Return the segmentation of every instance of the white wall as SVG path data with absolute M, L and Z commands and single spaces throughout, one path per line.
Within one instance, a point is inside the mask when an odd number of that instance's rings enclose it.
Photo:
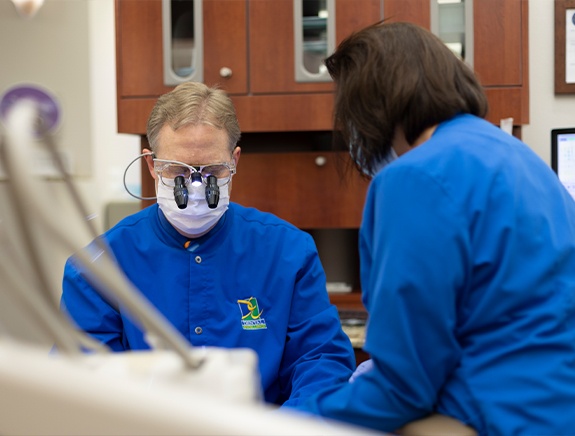
M 27 20 L 18 14 L 10 0 L 0 0 L 0 95 L 16 84 L 29 83 L 39 85 L 51 92 L 59 102 L 62 110 L 62 121 L 56 136 L 59 149 L 70 158 L 72 173 L 86 203 L 88 215 L 99 232 L 103 231 L 105 205 L 114 200 L 134 200 L 123 191 L 122 174 L 127 163 L 140 153 L 138 136 L 117 134 L 116 117 L 115 46 L 114 0 L 47 0 L 35 16 Z M 69 234 L 78 234 L 78 248 L 87 243 L 89 239 L 80 230 L 84 225 L 60 180 L 48 181 L 51 189 L 51 202 Z M 70 252 L 55 241 L 38 245 L 38 249 L 44 253 L 44 258 L 50 265 L 47 279 L 55 299 L 59 298 L 63 265 Z M 9 208 L 1 207 L 0 212 L 0 225 L 8 229 L 7 234 L 13 234 L 14 219 Z M 0 175 L 0 204 L 6 204 L 7 198 L 6 184 Z M 135 165 L 136 171 L 132 172 L 129 182 L 133 185 L 139 183 L 139 165 Z
M 116 84 L 114 0 L 79 0 L 88 2 L 89 6 L 90 30 L 90 39 L 91 105 L 93 109 L 91 118 L 93 130 L 94 158 L 94 180 L 99 188 L 101 197 L 98 208 L 101 212 L 107 203 L 118 200 L 131 201 L 138 201 L 126 193 L 122 181 L 123 173 L 127 165 L 140 154 L 140 140 L 137 135 L 117 134 Z M 137 161 L 128 173 L 127 184 L 137 192 L 140 188 L 140 165 Z
M 54 95 L 62 107 L 62 119 L 57 138 L 61 148 L 71 160 L 75 173 L 83 176 L 90 175 L 92 170 L 91 135 L 92 126 L 90 120 L 92 109 L 90 104 L 89 37 L 87 30 L 89 22 L 88 3 L 84 1 L 77 2 L 65 1 L 47 2 L 35 17 L 26 19 L 19 16 L 9 0 L 0 0 L 0 45 L 1 63 L 0 86 L 2 93 L 8 88 L 18 84 L 31 83 L 44 87 Z
M 550 164 L 550 131 L 555 128 L 575 127 L 575 95 L 554 95 L 554 0 L 529 0 L 529 46 L 530 102 L 530 124 L 523 127 L 523 140 L 535 150 L 541 158 Z

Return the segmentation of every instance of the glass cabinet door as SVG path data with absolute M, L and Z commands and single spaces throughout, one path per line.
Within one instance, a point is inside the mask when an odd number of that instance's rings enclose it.
M 295 80 L 299 82 L 320 81 L 327 82 L 332 81 L 323 62 L 335 49 L 335 0 L 294 0 L 294 30 Z
M 325 69 L 324 59 L 334 51 L 337 44 L 353 32 L 380 20 L 382 16 L 382 0 L 249 0 L 248 16 L 249 26 L 249 67 L 250 91 L 253 95 L 299 93 L 329 93 L 333 91 L 333 82 Z
M 203 25 L 202 0 L 162 0 L 163 49 L 164 79 L 164 84 L 168 86 L 175 85 L 187 81 L 203 82 Z
M 473 66 L 474 58 L 473 19 L 473 0 L 431 0 L 431 8 L 430 12 L 431 24 L 431 31 L 442 39 L 447 46 L 460 58 L 465 61 L 468 65 Z

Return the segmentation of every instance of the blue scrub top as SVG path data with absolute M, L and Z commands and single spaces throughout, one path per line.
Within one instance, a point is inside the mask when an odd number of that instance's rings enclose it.
M 310 235 L 272 215 L 232 203 L 214 229 L 200 238 L 189 240 L 180 234 L 170 225 L 156 204 L 122 220 L 104 235 L 122 270 L 147 299 L 195 346 L 213 346 L 229 348 L 247 347 L 257 351 L 265 399 L 269 402 L 295 407 L 320 388 L 347 380 L 355 366 L 354 354 L 348 337 L 343 333 L 336 308 L 330 304 L 326 290 L 325 275 L 313 240 Z M 88 282 L 81 267 L 71 257 L 64 268 L 62 305 L 81 328 L 116 351 L 148 348 L 141 330 L 123 308 L 117 309 L 106 302 Z
M 369 187 L 360 234 L 361 277 L 364 303 L 369 313 L 365 350 L 372 356 L 374 368 L 351 383 L 329 388 L 316 396 L 305 406 L 312 412 L 385 431 L 393 431 L 434 411 L 451 416 L 475 428 L 482 435 L 572 435 L 575 431 L 575 203 L 547 165 L 524 144 L 484 120 L 466 114 L 439 125 L 430 140 L 411 150 L 377 174 Z

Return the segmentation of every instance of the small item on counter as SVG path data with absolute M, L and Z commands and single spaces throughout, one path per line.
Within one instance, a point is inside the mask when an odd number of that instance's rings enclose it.
M 348 293 L 352 291 L 352 287 L 351 285 L 344 282 L 327 282 L 326 285 L 328 293 Z

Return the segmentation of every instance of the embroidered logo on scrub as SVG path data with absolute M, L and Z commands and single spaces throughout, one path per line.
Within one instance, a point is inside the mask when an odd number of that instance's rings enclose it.
M 241 321 L 243 329 L 247 330 L 251 330 L 268 329 L 264 318 L 262 318 L 263 311 L 259 308 L 257 300 L 255 297 L 251 297 L 245 300 L 237 300 L 240 310 L 242 318 Z

